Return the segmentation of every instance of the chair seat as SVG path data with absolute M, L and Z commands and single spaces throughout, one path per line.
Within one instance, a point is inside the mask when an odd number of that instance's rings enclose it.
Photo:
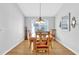
M 36 45 L 46 45 L 48 43 L 45 41 L 43 42 L 36 42 Z
M 48 46 L 46 45 L 37 45 L 37 48 L 48 48 Z

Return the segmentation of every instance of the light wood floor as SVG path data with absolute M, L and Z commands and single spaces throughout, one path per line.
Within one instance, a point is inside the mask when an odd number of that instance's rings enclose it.
M 35 55 L 35 53 L 33 53 L 30 49 L 29 47 L 28 49 L 28 42 L 29 41 L 25 40 L 23 42 L 16 47 L 6 54 L 7 55 Z M 75 54 L 71 52 L 71 51 L 64 47 L 59 43 L 57 41 L 53 41 L 52 43 L 52 47 L 53 47 L 49 54 L 50 55 L 75 55 Z M 37 55 L 46 55 L 46 53 L 40 53 Z

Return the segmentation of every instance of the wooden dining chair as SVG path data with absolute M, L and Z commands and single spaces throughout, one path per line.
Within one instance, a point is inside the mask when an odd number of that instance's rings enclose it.
M 31 48 L 31 42 L 32 42 L 31 38 L 32 36 L 31 32 L 29 32 L 28 37 L 29 48 Z
M 41 51 L 42 53 L 43 51 L 48 53 L 49 55 L 49 46 L 50 48 L 49 44 L 50 34 L 48 31 L 47 33 L 39 32 L 40 33 L 36 33 L 36 39 L 34 43 L 35 49 L 35 51 L 36 53 Z M 48 38 L 47 39 L 47 37 L 48 37 Z

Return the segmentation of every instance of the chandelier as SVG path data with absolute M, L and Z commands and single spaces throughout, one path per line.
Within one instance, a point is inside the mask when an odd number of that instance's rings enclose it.
M 40 23 L 38 24 L 44 23 L 44 21 L 41 16 L 41 4 L 40 2 L 40 6 L 39 13 L 40 11 L 39 15 L 40 13 L 38 20 L 37 18 L 36 23 Z

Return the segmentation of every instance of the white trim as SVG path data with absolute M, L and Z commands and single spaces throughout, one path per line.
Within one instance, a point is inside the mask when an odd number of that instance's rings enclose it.
M 74 53 L 74 54 L 79 55 L 79 53 L 78 53 L 72 49 L 68 47 L 68 46 L 61 41 L 57 39 L 55 40 L 58 42 L 68 49 Z
M 14 45 L 9 49 L 2 54 L 3 55 L 5 55 L 6 54 L 18 45 L 23 41 L 25 40 L 23 39 L 21 40 Z

